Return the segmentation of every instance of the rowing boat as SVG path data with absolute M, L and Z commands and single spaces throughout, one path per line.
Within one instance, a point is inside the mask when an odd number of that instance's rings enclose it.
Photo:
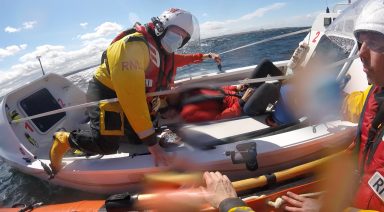
M 25 173 L 59 185 L 96 193 L 117 193 L 140 188 L 140 182 L 145 174 L 155 173 L 170 169 L 170 167 L 156 167 L 145 146 L 123 142 L 116 154 L 95 156 L 67 155 L 63 158 L 64 167 L 57 175 L 49 177 L 49 151 L 54 133 L 63 128 L 69 131 L 89 128 L 89 119 L 86 113 L 86 108 L 78 106 L 87 105 L 84 91 L 62 76 L 51 73 L 6 94 L 0 104 L 0 133 L 3 137 L 0 147 L 0 155 L 13 167 Z M 351 142 L 356 130 L 356 124 L 336 118 L 328 120 L 324 124 L 303 122 L 293 125 L 277 127 L 269 127 L 265 122 L 266 114 L 252 117 L 246 116 L 220 121 L 195 124 L 186 124 L 177 126 L 177 132 L 184 132 L 184 144 L 176 148 L 164 149 L 171 154 L 177 154 L 179 160 L 177 169 L 187 169 L 193 171 L 218 170 L 226 174 L 233 180 L 251 176 L 257 176 L 295 166 L 316 159 L 345 148 Z M 340 14 L 333 12 L 319 15 L 303 42 L 308 43 L 309 49 L 303 61 L 304 65 L 316 55 L 332 53 L 335 61 L 342 60 L 334 67 L 340 73 L 338 77 L 349 75 L 350 79 L 343 90 L 347 93 L 365 88 L 363 73 L 360 70 L 362 66 L 360 61 L 356 59 L 357 45 L 351 32 L 347 33 L 348 26 L 341 33 L 336 26 L 329 32 L 324 29 Z M 193 84 L 219 82 L 233 82 L 246 78 L 257 65 L 228 70 L 224 73 L 208 75 L 178 80 L 175 85 L 180 87 Z M 288 73 L 288 60 L 273 63 L 279 68 Z M 331 24 L 349 23 L 350 16 L 347 20 L 337 19 Z

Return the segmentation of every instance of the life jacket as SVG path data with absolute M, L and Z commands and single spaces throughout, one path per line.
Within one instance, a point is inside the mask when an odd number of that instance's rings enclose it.
M 121 39 L 130 34 L 137 32 L 141 33 L 145 38 L 148 44 L 149 49 L 150 53 L 150 60 L 151 62 L 145 74 L 146 93 L 169 89 L 173 85 L 173 81 L 176 74 L 176 68 L 174 65 L 174 53 L 170 54 L 166 54 L 161 48 L 159 42 L 154 39 L 153 25 L 154 24 L 150 23 L 144 26 L 138 23 L 136 23 L 133 28 L 128 29 L 122 32 L 114 38 L 111 44 Z M 104 51 L 102 57 L 101 62 L 106 64 L 109 73 L 108 62 L 106 55 L 106 51 Z M 147 99 L 150 101 L 151 97 Z
M 216 87 L 205 86 L 207 87 L 200 87 L 190 88 L 186 89 L 181 92 L 181 101 L 179 107 L 181 107 L 188 104 L 194 104 L 207 101 L 216 101 L 221 102 L 224 98 L 226 95 L 224 91 L 220 88 Z
M 354 150 L 356 158 L 355 159 L 358 166 L 357 172 L 359 176 L 360 181 L 354 198 L 353 207 L 364 209 L 369 209 L 381 211 L 384 211 L 384 144 L 384 129 L 383 125 L 384 121 L 384 93 L 381 88 L 372 86 L 367 98 L 360 118 L 359 125 L 355 142 L 355 148 Z
M 242 108 L 239 103 L 240 96 L 237 95 L 235 91 L 231 87 L 233 86 L 228 86 L 220 88 L 216 87 L 208 86 L 203 87 L 190 88 L 181 92 L 179 106 L 181 110 L 180 113 L 181 117 L 187 122 L 196 122 L 216 120 L 220 119 L 237 117 L 241 114 Z

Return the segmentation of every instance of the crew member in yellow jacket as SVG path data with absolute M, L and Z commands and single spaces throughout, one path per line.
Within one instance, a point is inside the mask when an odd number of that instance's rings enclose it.
M 169 164 L 170 159 L 157 143 L 154 129 L 149 112 L 156 105 L 152 105 L 154 99 L 146 97 L 146 93 L 169 89 L 172 87 L 176 73 L 176 68 L 193 63 L 199 63 L 209 58 L 220 64 L 221 60 L 220 56 L 214 53 L 204 54 L 176 54 L 175 51 L 183 46 L 188 42 L 199 42 L 199 27 L 195 17 L 190 12 L 173 8 L 163 12 L 159 17 L 153 17 L 150 23 L 143 25 L 136 23 L 134 27 L 119 34 L 103 54 L 102 63 L 95 73 L 93 78 L 89 83 L 87 94 L 88 101 L 96 101 L 104 99 L 118 98 L 118 102 L 110 103 L 100 103 L 98 107 L 89 108 L 88 113 L 91 120 L 91 130 L 78 130 L 70 132 L 56 132 L 50 152 L 51 168 L 55 174 L 62 168 L 61 162 L 64 155 L 70 148 L 78 149 L 87 154 L 115 154 L 119 147 L 119 141 L 124 136 L 133 141 L 140 140 L 147 144 L 149 151 L 154 158 L 156 164 Z

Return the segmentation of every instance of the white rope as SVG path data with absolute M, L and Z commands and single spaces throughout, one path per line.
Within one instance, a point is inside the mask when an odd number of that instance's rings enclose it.
M 101 103 L 107 103 L 116 102 L 119 100 L 116 98 L 112 98 L 110 99 L 106 99 L 98 101 L 89 102 L 72 106 L 67 107 L 59 109 L 38 114 L 18 119 L 12 120 L 11 123 L 17 123 L 33 119 L 47 116 L 63 112 L 79 109 L 87 107 L 96 106 L 100 104 Z M 275 77 L 271 77 L 251 79 L 240 80 L 228 82 L 209 84 L 211 85 L 220 87 L 219 86 L 239 84 L 249 84 L 270 81 L 286 79 L 289 77 L 287 76 L 279 76 Z M 189 85 L 185 85 L 178 87 L 174 89 L 155 92 L 147 93 L 147 97 L 160 96 L 167 95 L 177 93 L 190 88 L 195 88 L 205 86 L 207 85 L 203 83 L 195 83 L 197 84 Z
M 277 209 L 281 207 L 281 205 L 285 203 L 285 200 L 280 197 L 279 197 L 274 201 L 268 201 L 267 203 L 268 205 Z M 323 190 L 322 192 L 309 193 L 303 194 L 301 194 L 298 196 L 310 198 L 312 197 L 316 197 L 321 195 L 325 193 Z
M 245 45 L 229 50 L 219 53 L 221 55 L 234 51 L 251 46 L 263 43 L 270 41 L 279 39 L 290 36 L 294 35 L 299 34 L 310 31 L 310 28 L 306 29 L 305 29 L 289 33 L 277 36 L 270 38 L 265 39 L 252 43 Z
M 33 119 L 51 115 L 59 113 L 78 109 L 92 106 L 96 106 L 103 102 L 107 103 L 116 102 L 119 100 L 116 98 L 111 98 L 113 99 L 108 99 L 97 101 L 90 102 L 77 105 L 59 109 L 22 118 L 13 120 L 12 119 L 11 123 L 17 123 Z M 263 78 L 247 79 L 227 82 L 217 83 L 209 83 L 210 86 L 216 86 L 218 87 L 226 85 L 247 84 L 258 83 L 268 81 L 282 80 L 290 78 L 292 76 L 277 76 L 275 77 L 267 77 Z M 207 83 L 195 83 L 188 85 L 183 85 L 174 89 L 155 92 L 147 93 L 147 97 L 160 96 L 167 95 L 181 92 L 186 89 L 202 87 L 206 87 Z M 358 58 L 358 54 L 353 56 L 339 61 L 322 68 L 325 69 L 330 69 L 338 66 L 352 60 Z

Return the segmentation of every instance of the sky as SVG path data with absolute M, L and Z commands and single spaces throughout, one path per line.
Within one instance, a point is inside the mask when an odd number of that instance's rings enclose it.
M 158 16 L 165 10 L 172 7 L 186 10 L 195 15 L 199 23 L 201 38 L 205 38 L 234 33 L 273 28 L 284 27 L 310 26 L 317 14 L 325 10 L 327 5 L 331 8 L 338 0 L 222 0 L 141 0 L 137 1 L 127 0 L 39 0 L 0 0 L 1 11 L 0 16 L 0 96 L 10 91 L 16 84 L 25 83 L 34 76 L 42 75 L 39 62 L 36 57 L 39 56 L 45 72 L 53 72 L 61 74 L 99 63 L 101 53 L 115 36 L 121 31 L 132 26 L 135 22 L 146 23 L 150 21 L 151 17 Z

